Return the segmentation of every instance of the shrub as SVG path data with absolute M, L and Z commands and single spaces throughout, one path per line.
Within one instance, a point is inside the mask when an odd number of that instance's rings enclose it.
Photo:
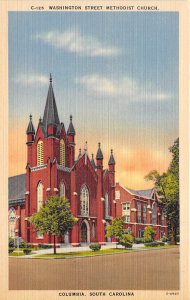
M 14 248 L 9 248 L 8 252 L 11 253 L 14 251 Z
M 126 234 L 123 234 L 119 240 L 119 243 L 117 243 L 125 247 L 126 248 L 132 248 L 133 242 L 134 242 L 134 238 L 132 234 L 130 233 Z
M 154 247 L 163 246 L 166 244 L 163 242 L 152 241 L 154 242 L 146 243 L 145 246 L 148 247 Z
M 28 248 L 24 248 L 23 251 L 25 255 L 29 255 L 32 251 L 32 249 Z
M 133 244 L 128 242 L 124 242 L 126 243 L 118 243 L 121 245 L 125 247 L 126 248 L 132 248 Z
M 169 239 L 165 236 L 164 235 L 161 239 L 162 242 L 167 242 L 168 240 Z
M 151 238 L 144 238 L 144 243 L 149 243 L 153 241 Z
M 98 243 L 91 243 L 89 246 L 89 248 L 93 251 L 99 251 L 101 249 L 101 245 Z
M 150 238 L 136 238 L 134 242 L 134 243 L 139 244 L 144 243 L 142 244 L 147 243 L 153 242 L 152 241 L 152 239 Z
M 45 244 L 38 244 L 38 247 L 42 249 L 50 249 L 53 247 L 51 245 Z
M 146 227 L 145 228 L 144 233 L 144 237 L 145 239 L 149 239 L 154 240 L 154 237 L 156 233 L 153 228 L 152 226 L 148 226 Z
M 19 246 L 19 248 L 26 248 L 27 247 L 25 242 L 23 241 L 22 241 Z
M 13 238 L 9 238 L 9 248 L 14 248 L 14 239 Z
M 27 243 L 25 243 L 25 247 L 24 248 L 34 248 L 33 244 Z M 22 248 L 24 247 L 20 247 Z
M 136 238 L 134 242 L 134 243 L 139 244 L 144 243 L 144 238 Z
M 176 235 L 176 242 L 179 243 L 180 241 L 180 235 Z

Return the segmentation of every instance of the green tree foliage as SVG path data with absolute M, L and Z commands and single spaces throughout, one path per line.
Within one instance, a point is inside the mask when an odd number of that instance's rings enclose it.
M 154 237 L 156 233 L 153 228 L 152 226 L 147 226 L 146 228 L 145 226 L 144 235 L 144 239 L 147 240 L 152 240 L 150 241 L 154 240 Z
M 125 247 L 126 248 L 132 248 L 132 246 L 134 242 L 134 238 L 132 234 L 128 233 L 127 234 L 123 234 L 119 239 L 119 244 Z
M 31 223 L 32 222 L 37 232 L 50 234 L 54 236 L 54 254 L 56 254 L 55 237 L 58 236 L 62 236 L 67 232 L 73 227 L 77 220 L 72 215 L 70 211 L 70 205 L 68 201 L 64 197 L 54 196 L 50 196 L 44 206 L 40 208 L 39 212 L 36 213 L 29 219 Z
M 126 247 L 127 247 L 131 248 L 134 241 L 134 238 L 130 231 L 128 230 L 126 234 L 126 232 L 124 219 L 122 217 L 120 218 L 115 218 L 112 220 L 112 224 L 107 226 L 106 229 L 106 236 L 109 237 L 114 237 L 117 239 L 118 243 Z
M 172 159 L 167 172 L 160 175 L 156 170 L 151 171 L 148 175 L 144 176 L 146 180 L 152 180 L 159 195 L 160 195 L 165 206 L 165 212 L 167 216 L 169 232 L 172 242 L 177 243 L 177 236 L 179 233 L 179 137 L 169 149 L 172 155 Z
M 124 224 L 125 224 L 123 218 L 115 218 L 112 220 L 112 224 L 107 226 L 106 229 L 106 237 L 114 237 L 119 240 L 124 233 L 125 233 Z

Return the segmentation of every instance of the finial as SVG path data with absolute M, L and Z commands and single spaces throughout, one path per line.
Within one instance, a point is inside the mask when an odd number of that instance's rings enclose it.
M 32 121 L 32 117 L 31 112 L 29 116 L 30 120 L 31 121 Z
M 111 149 L 111 154 L 113 154 L 113 149 Z
M 39 122 L 41 125 L 42 120 L 41 116 L 40 115 Z
M 99 141 L 98 145 L 100 149 L 100 147 L 101 143 Z
M 52 74 L 50 72 L 50 83 L 52 83 Z
M 81 155 L 81 147 L 79 150 L 79 155 Z
M 87 151 L 87 141 L 85 142 L 84 151 Z
M 92 152 L 92 161 L 94 158 L 94 154 Z
M 72 115 L 70 115 L 70 120 L 72 123 Z

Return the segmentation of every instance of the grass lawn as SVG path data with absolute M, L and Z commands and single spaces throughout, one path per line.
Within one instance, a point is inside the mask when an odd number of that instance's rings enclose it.
M 21 251 L 17 252 L 15 252 L 9 253 L 9 256 L 24 256 L 25 254 Z
M 27 255 L 22 252 L 24 251 L 13 251 L 15 252 L 9 253 L 9 256 L 15 256 L 13 257 L 17 256 L 16 257 L 18 256 L 22 256 Z M 35 252 L 32 252 L 29 254 L 33 254 Z
M 108 249 L 96 251 L 84 251 L 74 252 L 62 253 L 58 253 L 54 255 L 53 253 L 51 254 L 44 254 L 36 256 L 34 257 L 37 258 L 61 258 L 78 257 L 82 257 L 91 256 L 102 255 L 118 253 L 125 253 L 133 251 L 133 249 L 116 249 L 110 248 L 112 249 Z
M 172 246 L 177 246 L 175 245 L 167 244 L 163 246 L 150 247 L 152 246 L 146 246 L 142 247 L 144 248 L 147 249 L 145 248 L 150 249 L 161 249 L 170 248 Z

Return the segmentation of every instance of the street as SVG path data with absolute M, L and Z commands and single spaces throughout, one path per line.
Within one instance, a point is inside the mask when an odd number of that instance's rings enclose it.
M 38 259 L 32 258 L 28 259 L 9 257 L 9 289 L 12 290 L 175 290 L 179 289 L 179 247 L 173 247 L 168 249 L 160 249 L 129 253 L 116 254 L 110 255 L 90 257 L 66 259 Z

